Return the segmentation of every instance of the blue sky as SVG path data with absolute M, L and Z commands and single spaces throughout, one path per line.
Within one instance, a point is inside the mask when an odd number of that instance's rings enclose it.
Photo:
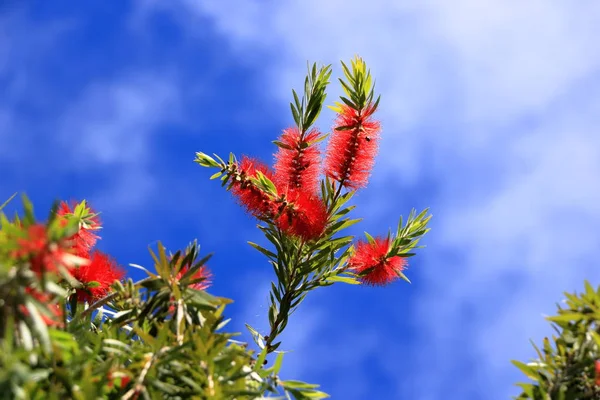
M 214 293 L 238 300 L 229 310 L 239 331 L 245 321 L 259 328 L 266 327 L 270 266 L 244 242 L 261 240 L 255 224 L 193 160 L 195 151 L 256 155 L 269 162 L 275 149 L 270 142 L 292 123 L 288 105 L 291 89 L 301 87 L 307 61 L 335 64 L 359 53 L 369 63 L 382 95 L 380 116 L 384 130 L 381 149 L 370 187 L 357 196 L 358 214 L 366 219 L 356 232 L 384 233 L 412 208 L 432 207 L 432 230 L 407 273 L 414 284 L 399 283 L 380 289 L 336 285 L 313 293 L 289 323 L 282 348 L 292 350 L 285 358 L 284 376 L 318 383 L 336 399 L 503 399 L 517 393 L 512 384 L 522 378 L 509 361 L 533 356 L 529 342 L 551 332 L 542 315 L 552 313 L 563 291 L 580 289 L 584 278 L 600 283 L 597 260 L 600 246 L 600 46 L 600 2 L 589 0 L 572 3 L 549 0 L 515 1 L 374 0 L 370 1 L 143 0 L 115 2 L 7 1 L 0 4 L 0 198 L 18 191 L 30 194 L 42 218 L 53 199 L 87 198 L 102 212 L 105 226 L 100 247 L 123 263 L 151 264 L 146 248 L 160 240 L 175 250 L 197 237 L 204 251 L 216 253 L 209 265 L 215 273 Z M 318 125 L 327 130 L 334 115 L 325 110 Z M 340 90 L 332 85 L 328 99 L 331 104 Z

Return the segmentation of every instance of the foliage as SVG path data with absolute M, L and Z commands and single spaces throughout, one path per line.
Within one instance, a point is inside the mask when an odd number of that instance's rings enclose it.
M 556 334 L 549 338 L 544 338 L 541 348 L 533 344 L 538 358 L 528 363 L 513 361 L 513 364 L 529 378 L 531 382 L 518 384 L 524 391 L 516 398 L 521 399 L 550 400 L 600 399 L 600 325 L 600 286 L 595 289 L 586 280 L 584 293 L 566 293 L 565 306 L 558 305 L 558 314 L 547 318 L 551 322 Z

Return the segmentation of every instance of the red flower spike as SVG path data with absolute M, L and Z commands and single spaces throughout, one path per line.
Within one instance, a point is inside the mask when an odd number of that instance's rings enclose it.
M 52 296 L 48 293 L 40 292 L 30 287 L 26 287 L 26 292 L 32 295 L 35 299 L 44 304 L 48 304 L 48 309 L 52 315 L 50 317 L 42 313 L 41 312 L 41 317 L 43 321 L 47 326 L 52 326 L 59 327 L 63 326 L 62 319 L 63 314 L 59 304 L 50 304 L 52 300 Z M 29 311 L 24 305 L 20 305 L 20 310 L 25 316 L 29 316 Z
M 238 167 L 241 180 L 235 182 L 231 190 L 233 194 L 237 197 L 238 201 L 246 210 L 250 214 L 258 218 L 270 217 L 273 214 L 274 207 L 273 202 L 269 196 L 249 181 L 248 178 L 256 176 L 256 171 L 259 171 L 272 181 L 274 180 L 274 176 L 271 170 L 264 164 L 259 161 L 244 156 Z
M 47 230 L 45 226 L 40 224 L 30 226 L 27 230 L 27 234 L 26 238 L 21 238 L 17 239 L 18 248 L 13 253 L 14 258 L 23 258 L 28 257 L 33 271 L 39 274 L 43 271 L 50 272 L 57 272 L 57 265 L 63 265 L 68 268 L 73 267 L 68 262 L 68 253 L 61 243 L 54 243 L 50 242 L 47 234 Z
M 72 242 L 74 253 L 79 256 L 86 257 L 96 243 L 99 238 L 100 237 L 92 232 L 101 228 L 98 216 L 94 216 L 86 220 L 86 223 L 80 225 L 80 229 L 70 239 Z M 66 215 L 73 214 L 73 211 L 77 203 L 72 201 L 73 209 L 65 202 L 62 202 L 56 214 L 61 217 Z M 91 208 L 89 210 L 91 214 L 95 214 Z
M 320 136 L 320 132 L 314 129 L 309 131 L 303 138 L 297 127 L 285 129 L 279 140 L 279 141 L 289 148 L 279 147 L 278 151 L 275 155 L 276 162 L 274 166 L 275 172 L 275 182 L 278 188 L 286 189 L 307 191 L 311 193 L 316 193 L 318 189 L 318 180 L 320 172 L 320 152 L 318 148 L 314 143 Z
M 381 128 L 379 122 L 372 120 L 373 108 L 369 107 L 359 112 L 345 105 L 341 105 L 342 111 L 338 116 L 328 146 L 325 164 L 325 173 L 329 178 L 342 183 L 344 187 L 355 190 L 366 186 L 371 172 L 378 149 L 378 145 Z M 343 130 L 335 130 L 342 127 L 348 128 Z
M 192 278 L 193 280 L 203 278 L 205 279 L 188 286 L 196 290 L 205 290 L 212 285 L 212 274 L 208 268 L 203 265 L 195 273 Z M 188 271 L 189 267 L 187 266 L 183 266 L 177 275 L 176 279 L 178 280 Z
M 131 380 L 128 376 L 121 373 L 120 377 L 116 377 L 110 370 L 107 374 L 107 378 L 108 382 L 107 385 L 110 389 L 114 387 L 114 383 L 119 383 L 120 380 L 120 386 L 119 384 L 120 389 L 124 389 L 129 383 Z
M 123 278 L 125 274 L 120 268 L 114 260 L 107 255 L 99 251 L 94 251 L 91 255 L 89 264 L 80 266 L 72 271 L 74 277 L 83 284 L 84 289 L 77 289 L 77 294 L 78 301 L 85 302 L 83 301 L 92 302 L 106 295 L 110 287 L 114 282 Z
M 303 191 L 299 193 L 291 193 L 288 197 L 289 204 L 279 217 L 276 222 L 279 228 L 288 234 L 300 237 L 306 241 L 317 240 L 323 233 L 327 224 L 328 216 L 326 206 L 321 198 Z
M 382 286 L 390 283 L 398 277 L 398 273 L 404 270 L 407 264 L 406 259 L 399 256 L 387 257 L 390 247 L 390 240 L 386 238 L 376 238 L 374 243 L 361 240 L 356 244 L 354 255 L 348 261 L 348 268 L 359 274 L 365 271 L 371 270 L 360 278 L 363 283 L 376 286 Z
M 598 386 L 600 386 L 600 360 L 596 360 L 595 363 L 595 384 Z

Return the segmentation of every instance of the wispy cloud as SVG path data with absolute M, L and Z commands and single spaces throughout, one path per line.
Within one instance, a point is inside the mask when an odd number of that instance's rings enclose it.
M 7 7 L 7 11 L 0 14 L 0 85 L 3 89 L 0 98 L 0 136 L 3 142 L 0 151 L 5 161 L 12 160 L 18 160 L 20 154 L 14 149 L 22 148 L 31 144 L 26 132 L 38 127 L 36 120 L 30 116 L 42 114 L 44 108 L 53 109 L 52 101 L 47 83 L 41 77 L 44 68 L 48 66 L 45 62 L 45 58 L 64 35 L 68 34 L 72 28 L 72 24 L 68 21 L 56 21 L 52 23 L 34 23 L 27 15 L 24 9 L 17 7 L 13 8 Z
M 174 73 L 150 66 L 122 69 L 108 76 L 100 74 L 61 81 L 61 73 L 78 72 L 63 65 L 53 70 L 65 51 L 61 40 L 68 34 L 72 35 L 81 28 L 81 21 L 72 18 L 36 21 L 25 7 L 21 7 L 0 16 L 0 81 L 6 89 L 0 99 L 0 126 L 3 145 L 0 150 L 4 161 L 15 173 L 27 178 L 28 186 L 5 181 L 14 190 L 26 190 L 44 174 L 46 182 L 58 181 L 60 176 L 81 177 L 98 182 L 96 188 L 103 188 L 84 195 L 93 198 L 103 207 L 124 211 L 141 203 L 156 187 L 155 179 L 149 171 L 153 143 L 166 124 L 181 120 L 181 87 Z M 44 169 L 24 161 L 35 159 Z
M 341 1 L 321 2 L 221 2 L 180 0 L 188 22 L 191 15 L 212 20 L 216 30 L 228 38 L 241 56 L 259 50 L 273 57 L 267 67 L 274 97 L 287 99 L 289 87 L 296 86 L 306 60 L 329 62 L 359 53 L 371 64 L 384 98 L 381 111 L 386 133 L 379 172 L 387 179 L 378 179 L 372 190 L 382 190 L 384 181 L 395 179 L 400 190 L 427 178 L 435 196 L 426 201 L 434 205 L 435 223 L 420 265 L 420 286 L 411 315 L 421 338 L 414 346 L 425 355 L 410 375 L 416 399 L 447 397 L 448 384 L 452 383 L 455 398 L 503 398 L 516 391 L 510 388 L 517 374 L 509 364 L 510 358 L 531 356 L 528 341 L 548 331 L 540 314 L 551 311 L 562 290 L 576 289 L 584 278 L 600 278 L 593 266 L 597 254 L 600 190 L 595 183 L 600 171 L 597 131 L 600 99 L 600 50 L 596 44 L 600 19 L 600 4 L 589 0 L 574 7 L 558 1 L 493 1 L 485 3 L 469 0 L 449 3 L 435 0 L 420 2 L 375 1 L 370 3 Z M 456 365 L 465 365 L 473 380 L 457 378 Z M 385 197 L 379 197 L 383 209 L 391 208 Z
M 85 89 L 82 95 L 69 106 L 63 116 L 60 136 L 67 151 L 68 161 L 63 167 L 68 169 L 109 170 L 111 175 L 115 177 L 111 188 L 102 195 L 112 207 L 120 207 L 138 204 L 149 195 L 155 186 L 155 181 L 147 169 L 151 160 L 153 136 L 161 133 L 160 128 L 167 123 L 178 119 L 180 104 L 180 93 L 174 79 L 150 73 L 143 74 L 138 71 L 135 75 L 125 76 L 115 81 L 101 82 L 94 82 Z

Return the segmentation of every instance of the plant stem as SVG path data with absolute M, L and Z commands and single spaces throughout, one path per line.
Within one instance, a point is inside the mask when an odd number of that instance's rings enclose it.
M 302 251 L 305 243 L 303 240 L 298 248 L 295 262 L 290 271 L 289 279 L 287 279 L 287 284 L 283 295 L 279 304 L 279 311 L 275 320 L 271 327 L 270 333 L 266 339 L 267 354 L 268 354 L 275 350 L 271 346 L 275 339 L 281 332 L 279 332 L 279 327 L 284 320 L 288 318 L 292 303 L 296 295 L 296 290 L 295 288 L 296 284 L 295 280 L 297 271 L 302 257 Z M 286 311 L 281 312 L 282 309 Z

